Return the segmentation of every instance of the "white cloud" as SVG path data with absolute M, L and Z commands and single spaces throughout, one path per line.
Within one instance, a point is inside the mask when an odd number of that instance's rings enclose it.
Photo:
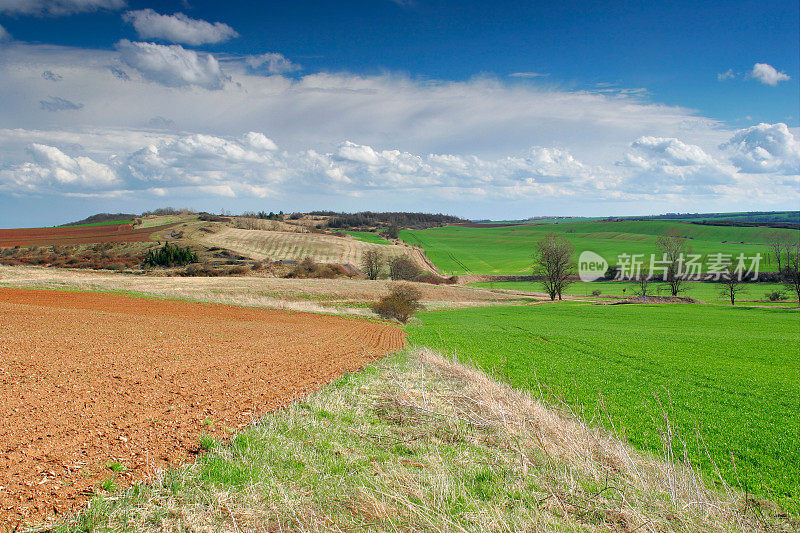
M 151 9 L 144 9 L 133 11 L 129 11 L 123 15 L 123 19 L 133 25 L 140 39 L 156 39 L 196 46 L 204 44 L 214 44 L 226 41 L 239 36 L 235 30 L 226 24 L 219 22 L 212 23 L 202 20 L 191 18 L 182 13 L 177 13 L 173 15 L 162 15 Z
M 616 165 L 632 170 L 627 184 L 635 191 L 641 192 L 664 193 L 693 192 L 698 193 L 709 192 L 719 185 L 729 185 L 734 183 L 734 169 L 716 160 L 699 146 L 686 144 L 678 139 L 646 136 L 634 141 L 622 160 Z
M 509 74 L 510 77 L 525 78 L 534 78 L 549 77 L 550 75 L 549 73 L 529 72 L 516 72 Z
M 753 67 L 751 73 L 750 72 L 751 77 L 759 81 L 764 84 L 775 86 L 782 81 L 788 81 L 791 77 L 783 72 L 779 72 L 777 69 L 770 65 L 765 63 L 756 63 Z
M 137 70 L 147 79 L 169 87 L 199 86 L 211 90 L 220 90 L 229 78 L 222 72 L 217 60 L 210 54 L 200 53 L 185 49 L 179 45 L 159 45 L 154 43 L 136 42 L 122 40 L 117 43 L 116 47 L 120 54 L 120 59 L 127 65 Z
M 731 152 L 731 160 L 742 171 L 752 173 L 765 173 L 776 172 L 784 174 L 800 174 L 800 140 L 796 139 L 785 124 L 781 123 L 771 124 L 762 123 L 748 128 L 737 130 L 728 142 L 722 144 L 720 148 Z
M 247 66 L 254 71 L 264 71 L 270 74 L 280 74 L 302 70 L 301 66 L 293 63 L 280 53 L 263 53 L 265 54 L 247 56 L 245 59 Z
M 11 35 L 1 24 L 0 27 L 0 43 L 1 43 L 5 41 L 11 40 Z
M 61 16 L 70 14 L 100 10 L 117 10 L 126 7 L 126 0 L 0 0 L 0 13 L 23 15 L 52 16 Z
M 737 76 L 736 75 L 732 69 L 728 69 L 727 71 L 722 73 L 718 73 L 717 76 L 718 81 L 724 81 L 735 78 Z
M 119 181 L 113 170 L 106 165 L 84 156 L 72 157 L 55 147 L 41 144 L 35 143 L 28 146 L 28 151 L 33 160 L 28 162 L 5 169 L 0 169 L 0 190 L 37 193 L 44 192 L 53 186 L 62 187 L 74 187 L 103 188 L 113 185 Z

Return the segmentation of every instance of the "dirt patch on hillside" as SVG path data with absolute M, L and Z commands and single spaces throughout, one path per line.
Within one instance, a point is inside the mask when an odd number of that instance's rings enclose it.
M 355 319 L 232 306 L 134 298 L 96 293 L 0 289 L 0 436 L 0 523 L 12 525 L 22 520 L 40 519 L 76 509 L 105 478 L 124 485 L 197 454 L 201 434 L 223 437 L 262 414 L 296 400 L 339 376 L 404 345 L 404 332 L 389 324 Z

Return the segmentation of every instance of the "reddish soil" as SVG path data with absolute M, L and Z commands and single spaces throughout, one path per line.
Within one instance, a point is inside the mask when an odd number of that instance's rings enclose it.
M 185 461 L 197 453 L 200 434 L 223 436 L 265 413 L 292 402 L 336 378 L 404 345 L 404 332 L 393 325 L 357 319 L 252 308 L 128 297 L 101 293 L 0 289 L 0 527 L 34 521 L 76 510 L 101 481 L 112 476 L 119 485 L 145 478 L 160 468 Z M 130 470 L 117 475 L 107 467 L 112 460 L 121 462 Z
M 134 229 L 132 224 L 115 224 L 99 226 L 16 229 L 0 229 L 0 247 L 66 245 L 111 242 L 135 242 L 148 241 L 153 233 L 166 229 L 177 224 L 145 228 Z

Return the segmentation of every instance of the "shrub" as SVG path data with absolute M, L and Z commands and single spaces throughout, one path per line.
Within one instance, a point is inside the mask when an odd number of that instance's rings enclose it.
M 781 301 L 786 299 L 786 294 L 782 291 L 777 290 L 772 292 L 768 293 L 765 294 L 766 298 L 773 302 L 777 301 Z
M 404 284 L 397 284 L 392 287 L 389 295 L 382 297 L 371 309 L 382 318 L 391 319 L 396 319 L 405 324 L 412 315 L 422 307 L 419 301 L 421 297 L 421 292 L 416 288 L 410 285 Z
M 292 278 L 318 278 L 331 279 L 347 274 L 340 265 L 320 264 L 316 263 L 311 257 L 308 257 L 293 268 L 285 277 Z
M 144 264 L 151 267 L 160 266 L 168 267 L 175 266 L 183 266 L 192 263 L 196 263 L 198 260 L 197 254 L 187 247 L 183 248 L 166 242 L 163 247 L 157 250 L 149 250 L 144 260 Z
M 594 289 L 591 294 L 593 295 L 591 296 L 600 296 L 601 294 L 601 290 L 599 289 Z
M 401 256 L 393 258 L 390 262 L 390 277 L 394 280 L 400 280 L 411 281 L 416 279 L 419 275 L 420 271 L 414 261 L 407 257 Z

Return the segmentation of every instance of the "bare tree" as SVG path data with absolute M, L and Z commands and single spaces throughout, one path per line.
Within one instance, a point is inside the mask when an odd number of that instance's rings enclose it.
M 663 280 L 668 284 L 672 296 L 677 296 L 678 293 L 686 289 L 682 286 L 685 282 L 682 276 L 681 270 L 681 266 L 685 256 L 692 251 L 687 244 L 686 238 L 680 235 L 675 228 L 668 230 L 665 234 L 658 237 L 656 243 L 658 251 L 662 253 L 662 260 L 665 264 L 666 270 Z
M 534 263 L 533 270 L 535 276 L 540 276 L 545 289 L 553 301 L 557 297 L 561 301 L 563 289 L 570 283 L 569 277 L 574 274 L 574 267 L 572 260 L 574 249 L 573 245 L 563 237 L 550 232 L 544 238 L 537 242 L 537 248 L 534 254 Z
M 795 292 L 798 302 L 800 306 L 800 243 L 794 243 L 792 244 L 787 244 L 787 251 L 785 265 L 783 271 L 783 276 L 784 282 L 788 290 Z
M 416 263 L 410 258 L 405 256 L 397 256 L 392 259 L 389 264 L 390 276 L 392 280 L 405 280 L 410 281 L 415 280 L 420 273 L 420 270 Z
M 775 258 L 777 266 L 777 272 L 780 274 L 782 271 L 782 256 L 784 244 L 784 240 L 781 234 L 776 232 L 771 235 L 769 239 L 768 246 L 772 256 Z
M 721 273 L 719 281 L 720 289 L 720 294 L 729 298 L 731 305 L 735 305 L 736 295 L 747 292 L 746 285 L 742 280 L 741 273 L 733 271 L 731 267 L 729 266 Z
M 638 286 L 635 292 L 639 295 L 643 296 L 647 296 L 648 292 L 651 288 L 649 285 L 650 283 L 650 272 L 647 267 L 643 267 L 636 282 Z
M 370 280 L 377 280 L 383 268 L 384 260 L 383 256 L 376 250 L 368 250 L 363 254 L 361 266 L 363 271 Z

